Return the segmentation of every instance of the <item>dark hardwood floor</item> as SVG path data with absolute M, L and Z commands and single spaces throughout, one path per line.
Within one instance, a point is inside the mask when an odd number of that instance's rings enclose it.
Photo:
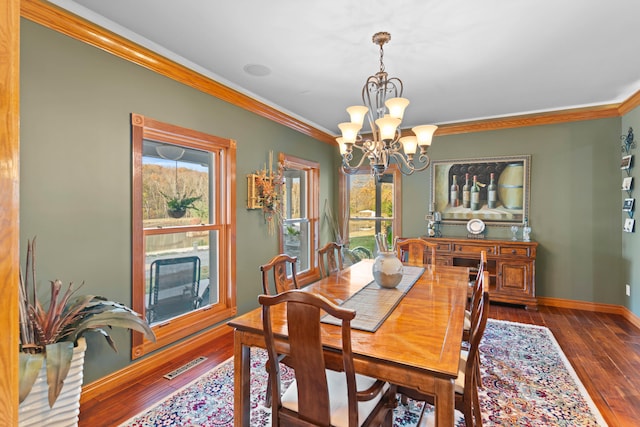
M 558 342 L 605 419 L 610 426 L 640 426 L 640 330 L 619 315 L 597 313 L 586 311 L 540 306 L 538 311 L 527 311 L 522 308 L 493 304 L 490 309 L 490 318 L 542 325 L 550 328 Z M 205 347 L 195 348 L 192 353 L 180 360 L 168 362 L 158 372 L 113 393 L 83 404 L 80 409 L 80 427 L 111 426 L 122 422 L 178 389 L 232 355 L 233 341 L 230 329 L 228 334 Z M 163 378 L 164 374 L 199 356 L 206 356 L 207 360 L 189 371 L 170 381 Z

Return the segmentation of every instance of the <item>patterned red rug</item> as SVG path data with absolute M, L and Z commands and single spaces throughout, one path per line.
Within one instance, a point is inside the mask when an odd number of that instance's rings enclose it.
M 484 426 L 607 426 L 548 328 L 490 319 L 481 346 L 482 382 L 484 387 L 479 391 Z M 187 385 L 151 408 L 123 423 L 122 427 L 189 426 L 233 426 L 233 363 L 230 359 Z M 270 410 L 263 406 L 267 378 L 264 368 L 266 355 L 262 350 L 252 349 L 251 358 L 251 403 L 252 407 L 251 426 L 270 426 Z M 408 405 L 399 404 L 394 413 L 394 427 L 415 427 L 423 404 L 410 401 Z M 293 378 L 293 371 L 283 365 L 283 389 Z M 457 413 L 456 426 L 464 426 L 463 414 Z M 433 425 L 433 416 L 427 416 L 421 426 Z M 428 406 L 425 413 L 432 415 L 434 409 Z

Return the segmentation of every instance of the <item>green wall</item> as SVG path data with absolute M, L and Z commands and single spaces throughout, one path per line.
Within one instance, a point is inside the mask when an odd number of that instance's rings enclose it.
M 640 241 L 638 237 L 640 232 L 640 224 L 638 216 L 636 215 L 635 233 L 622 233 L 622 268 L 624 273 L 623 277 L 625 282 L 629 284 L 631 288 L 631 293 L 630 297 L 625 297 L 625 305 L 635 314 L 640 316 L 640 262 L 636 256 L 640 251 Z M 626 136 L 630 127 L 633 128 L 636 144 L 640 144 L 640 112 L 640 108 L 637 108 L 622 117 L 622 122 L 620 134 Z M 640 209 L 639 201 L 640 195 L 638 189 L 640 189 L 640 175 L 638 171 L 640 167 L 638 153 L 638 147 L 631 149 L 630 154 L 634 155 L 631 172 L 631 176 L 634 176 L 633 191 L 630 197 L 636 198 L 635 207 L 637 213 Z M 622 193 L 619 203 L 622 205 L 622 199 L 629 197 L 626 191 Z M 622 221 L 629 215 L 625 212 L 622 213 Z M 620 177 L 627 176 L 626 172 L 622 171 Z M 619 151 L 618 155 L 623 155 Z
M 277 253 L 277 238 L 269 236 L 259 211 L 245 210 L 246 194 L 245 175 L 263 167 L 270 150 L 320 162 L 321 210 L 325 199 L 335 203 L 337 190 L 337 149 L 60 34 L 23 20 L 21 30 L 21 241 L 23 248 L 27 238 L 38 236 L 38 274 L 42 284 L 53 278 L 85 284 L 84 293 L 97 293 L 130 305 L 131 299 L 130 199 L 131 175 L 129 113 L 136 112 L 158 120 L 237 140 L 237 299 L 240 314 L 255 307 L 261 283 L 257 266 Z M 434 160 L 531 154 L 531 200 L 530 221 L 533 239 L 540 242 L 536 275 L 538 296 L 616 304 L 628 304 L 624 296 L 624 280 L 638 280 L 640 271 L 632 272 L 629 247 L 622 261 L 620 148 L 621 121 L 640 119 L 636 113 L 627 117 L 448 136 L 436 137 L 430 152 Z M 424 235 L 431 176 L 426 172 L 403 178 L 403 236 Z M 129 364 L 129 333 L 115 330 L 114 336 L 121 352 L 113 354 L 99 337 L 90 337 L 84 380 L 90 382 Z M 446 226 L 444 235 L 466 235 L 464 226 Z M 488 237 L 508 236 L 507 228 L 489 227 Z M 321 243 L 326 242 L 328 234 L 323 220 Z M 640 299 L 636 298 L 634 313 L 640 313 Z M 625 237 L 625 249 L 635 235 Z
M 125 61 L 23 19 L 21 25 L 21 247 L 26 248 L 26 239 L 37 235 L 38 278 L 42 286 L 48 286 L 48 280 L 58 278 L 66 282 L 85 283 L 82 293 L 94 293 L 131 305 L 131 164 L 130 113 L 135 112 L 169 123 L 236 140 L 237 144 L 237 303 L 241 313 L 257 306 L 261 283 L 258 267 L 277 253 L 277 236 L 269 236 L 260 210 L 246 210 L 247 191 L 245 175 L 262 168 L 268 160 L 269 149 L 276 155 L 282 152 L 321 163 L 319 200 L 332 199 L 333 190 L 337 185 L 335 148 Z M 120 353 L 114 354 L 99 336 L 90 336 L 84 382 L 91 382 L 130 363 L 129 332 L 113 330 Z
M 531 154 L 531 203 L 529 216 L 533 239 L 539 242 L 536 266 L 536 289 L 539 296 L 622 305 L 625 301 L 620 254 L 621 242 L 620 156 L 619 150 L 620 118 L 607 119 L 436 137 L 430 151 L 434 160 Z M 426 234 L 425 218 L 430 192 L 430 174 L 409 177 L 403 181 L 403 192 L 406 196 L 403 205 L 403 231 L 405 235 Z M 444 236 L 466 236 L 465 226 L 444 226 L 443 231 Z M 508 227 L 488 227 L 488 237 L 508 237 L 510 233 Z

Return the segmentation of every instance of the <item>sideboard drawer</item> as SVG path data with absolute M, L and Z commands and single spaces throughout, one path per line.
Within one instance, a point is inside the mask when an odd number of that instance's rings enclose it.
M 436 252 L 449 252 L 451 249 L 451 244 L 447 242 L 437 242 Z
M 488 245 L 466 244 L 462 244 L 454 243 L 453 248 L 453 252 L 456 253 L 477 254 L 479 255 L 482 251 L 486 251 L 488 255 L 497 253 L 495 246 Z
M 500 249 L 500 255 L 505 255 L 526 256 L 530 256 L 530 252 L 528 247 L 508 246 L 501 246 Z

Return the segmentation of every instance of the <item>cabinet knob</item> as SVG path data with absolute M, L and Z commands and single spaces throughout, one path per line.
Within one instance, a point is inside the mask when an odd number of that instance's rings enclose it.
M 512 254 L 516 255 L 514 254 L 516 254 L 516 250 L 514 249 L 512 249 Z

